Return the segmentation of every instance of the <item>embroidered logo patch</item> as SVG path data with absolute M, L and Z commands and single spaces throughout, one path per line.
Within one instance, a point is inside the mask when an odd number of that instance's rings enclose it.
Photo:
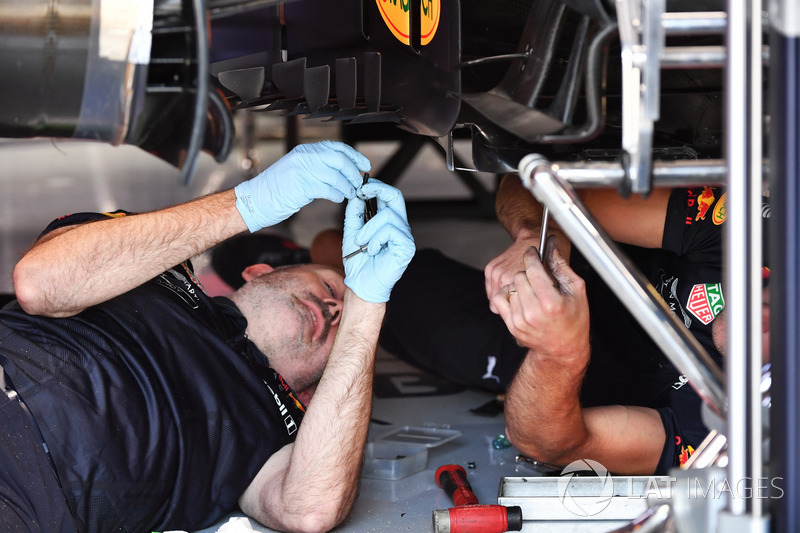
M 686 307 L 696 318 L 706 325 L 712 322 L 717 315 L 721 312 L 724 307 L 724 302 L 721 283 L 714 284 L 698 284 L 693 287 L 689 296 Z
M 681 466 L 685 465 L 688 460 L 694 452 L 694 448 L 691 446 L 682 446 L 679 456 L 679 462 Z
M 726 194 L 728 193 L 723 193 L 723 194 L 718 201 L 713 211 L 712 218 L 712 222 L 716 225 L 720 225 L 726 221 L 727 215 L 727 201 Z
M 698 212 L 695 218 L 695 221 L 704 220 L 710 208 L 713 205 L 715 198 L 712 187 L 704 187 L 703 191 L 697 198 L 697 208 Z

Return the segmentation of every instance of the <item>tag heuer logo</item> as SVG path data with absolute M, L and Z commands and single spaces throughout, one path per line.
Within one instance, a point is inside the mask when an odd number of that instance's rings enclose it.
M 722 293 L 721 283 L 715 284 L 696 284 L 692 289 L 686 307 L 696 318 L 706 325 L 712 322 L 717 315 L 721 312 L 725 305 Z

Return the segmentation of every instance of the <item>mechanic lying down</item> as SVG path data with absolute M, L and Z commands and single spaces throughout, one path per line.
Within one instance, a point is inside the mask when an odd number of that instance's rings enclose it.
M 342 521 L 353 503 L 369 420 L 376 344 L 389 293 L 415 252 L 401 192 L 374 179 L 362 187 L 362 173 L 371 169 L 368 159 L 345 144 L 328 141 L 296 148 L 258 176 L 232 189 L 151 213 L 74 214 L 51 223 L 13 271 L 17 300 L 0 311 L 0 363 L 3 369 L 0 408 L 0 522 L 4 531 L 125 531 L 194 530 L 210 526 L 239 505 L 246 514 L 273 529 L 295 531 L 329 530 Z M 346 203 L 343 256 L 368 243 L 366 251 L 344 261 L 345 275 L 316 264 L 275 269 L 263 264 L 247 268 L 247 283 L 229 298 L 208 298 L 192 272 L 189 258 L 246 229 L 252 232 L 282 221 L 316 198 Z M 378 197 L 378 214 L 364 225 L 365 198 Z

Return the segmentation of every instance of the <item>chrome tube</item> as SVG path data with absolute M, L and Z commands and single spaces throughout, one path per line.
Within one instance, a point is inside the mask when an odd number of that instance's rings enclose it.
M 732 486 L 743 480 L 758 480 L 762 476 L 761 437 L 761 397 L 760 392 L 762 300 L 761 290 L 761 201 L 763 184 L 761 169 L 762 122 L 761 83 L 761 0 L 728 0 L 728 33 L 726 42 L 728 49 L 725 113 L 726 124 L 725 147 L 729 169 L 727 197 L 729 216 L 725 226 L 726 249 L 724 259 L 727 324 L 727 387 L 729 406 L 727 422 L 728 458 L 727 475 Z M 734 517 L 751 513 L 754 518 L 759 518 L 762 512 L 761 498 L 730 498 L 727 509 Z
M 653 165 L 653 185 L 657 188 L 661 187 L 666 188 L 700 186 L 721 185 L 725 183 L 728 168 L 723 160 L 681 160 L 669 162 L 656 161 Z M 551 169 L 562 179 L 568 182 L 575 188 L 619 188 L 626 178 L 625 171 L 620 162 L 554 162 Z
M 726 413 L 726 400 L 723 388 L 723 374 L 702 346 L 688 331 L 672 312 L 656 290 L 633 264 L 618 249 L 583 206 L 572 188 L 554 172 L 550 163 L 536 153 L 523 157 L 519 167 L 519 173 L 525 187 L 545 206 L 564 232 L 587 259 L 675 366 L 688 377 L 690 384 L 702 399 L 718 413 Z
M 668 35 L 690 34 L 694 35 L 709 34 L 717 34 L 721 35 L 725 32 L 727 23 L 727 14 L 724 12 L 685 12 L 683 13 L 664 13 L 662 16 L 662 26 L 667 36 Z

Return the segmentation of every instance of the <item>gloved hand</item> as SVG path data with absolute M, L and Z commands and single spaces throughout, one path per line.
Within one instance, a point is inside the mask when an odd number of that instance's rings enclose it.
M 289 217 L 314 199 L 323 198 L 339 203 L 345 198 L 352 199 L 363 180 L 361 173 L 370 170 L 371 164 L 363 155 L 344 143 L 329 141 L 300 145 L 255 177 L 235 187 L 237 208 L 251 232 L 279 223 Z
M 363 300 L 373 303 L 380 303 L 388 301 L 393 286 L 400 278 L 415 253 L 414 241 L 408 224 L 404 199 L 399 190 L 374 179 L 370 179 L 368 183 L 362 186 L 357 196 L 349 200 L 346 210 L 343 237 L 343 257 L 357 250 L 364 244 L 368 244 L 367 250 L 344 260 L 345 278 L 344 282 Z M 364 225 L 365 198 L 378 198 L 378 213 Z

